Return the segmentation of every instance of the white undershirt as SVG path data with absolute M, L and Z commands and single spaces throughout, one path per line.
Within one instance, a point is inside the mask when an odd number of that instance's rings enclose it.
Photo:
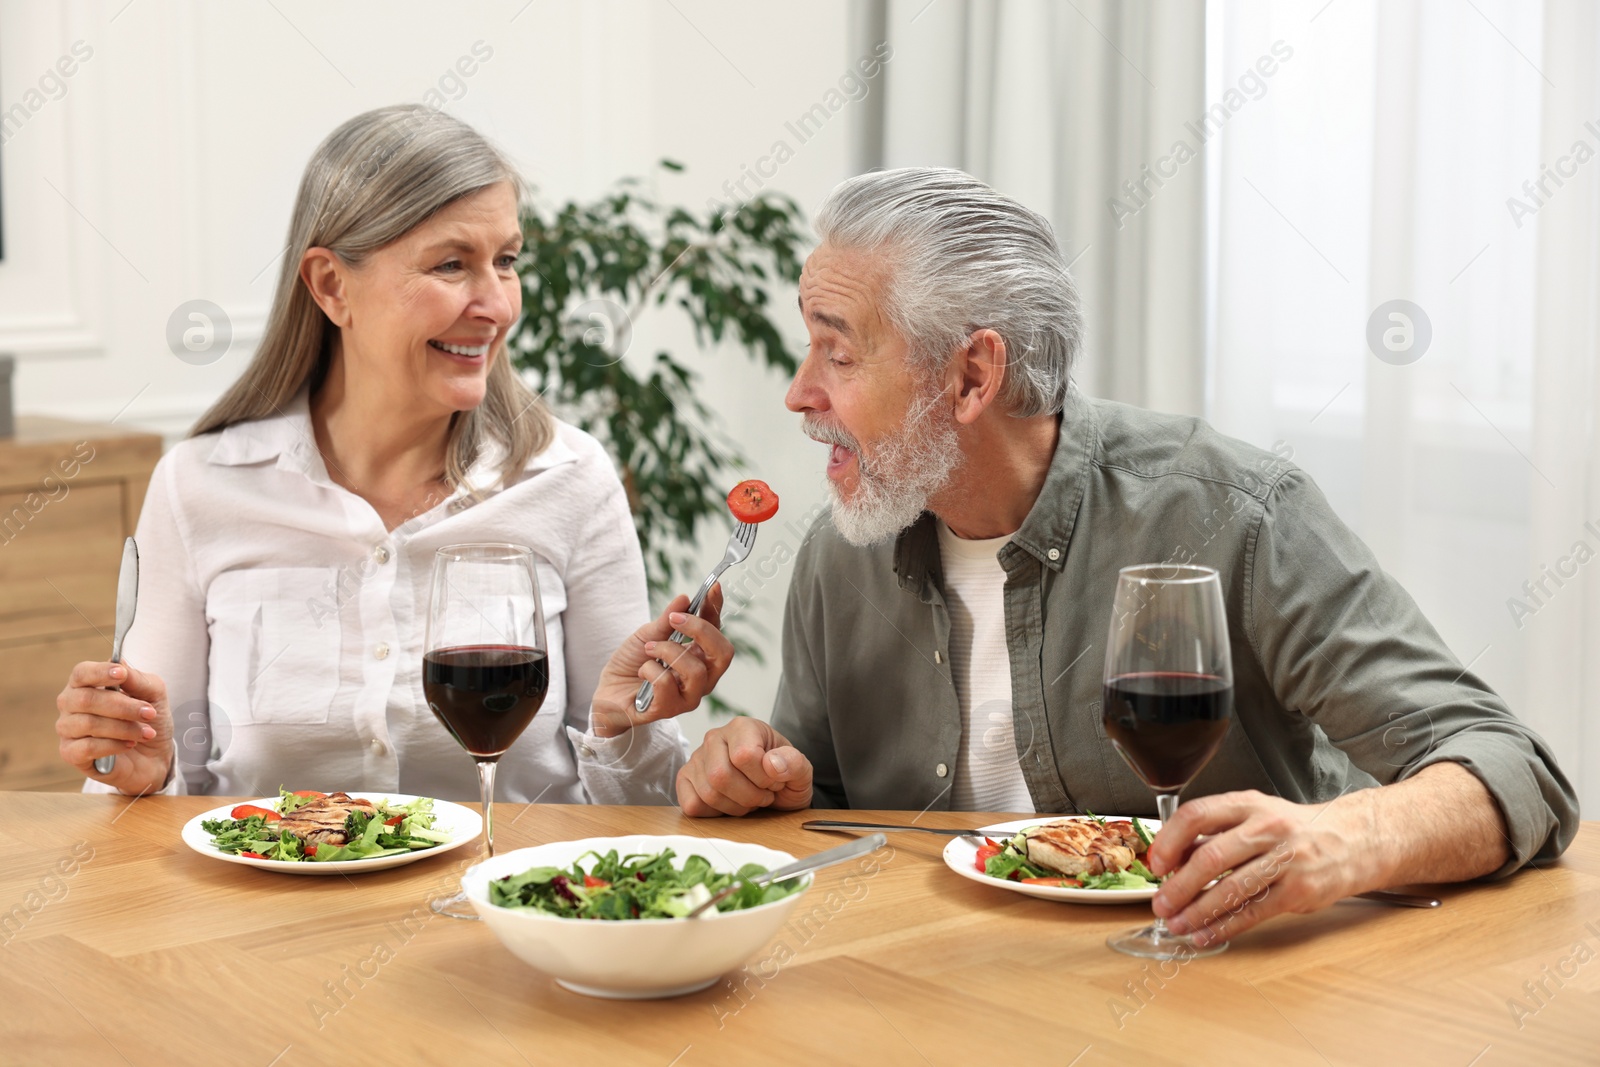
M 1003 593 L 1006 576 L 996 555 L 1011 538 L 968 540 L 957 537 L 941 520 L 937 524 L 950 626 L 950 664 L 962 719 L 962 737 L 952 789 L 952 809 L 960 810 L 1033 813 L 1035 808 L 1019 764 L 1014 741 L 1010 666 L 1005 634 Z

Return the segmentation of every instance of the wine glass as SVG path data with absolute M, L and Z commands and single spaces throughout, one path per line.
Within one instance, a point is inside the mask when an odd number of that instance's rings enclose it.
M 1103 698 L 1103 724 L 1112 744 L 1138 777 L 1155 792 L 1160 820 L 1165 824 L 1174 814 L 1180 793 L 1217 752 L 1232 720 L 1233 675 L 1224 603 L 1217 571 L 1208 567 L 1160 564 L 1122 568 L 1119 574 L 1108 637 Z M 1188 936 L 1174 934 L 1158 916 L 1152 924 L 1109 937 L 1108 946 L 1126 954 L 1161 960 L 1208 955 L 1224 950 L 1225 941 L 1203 948 Z
M 430 710 L 477 764 L 488 856 L 494 855 L 492 806 L 497 761 L 517 739 L 541 707 L 547 693 L 549 677 L 545 628 L 533 553 L 526 546 L 480 543 L 445 546 L 436 552 L 423 661 L 423 687 Z M 432 900 L 434 912 L 456 918 L 478 919 L 463 892 Z

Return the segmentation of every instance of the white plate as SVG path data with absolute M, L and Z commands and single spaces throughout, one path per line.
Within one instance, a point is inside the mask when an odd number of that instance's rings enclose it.
M 1134 903 L 1151 900 L 1156 892 L 1155 888 L 1139 889 L 1102 890 L 1030 884 L 1004 879 L 993 878 L 978 871 L 975 866 L 978 847 L 971 838 L 958 838 L 951 839 L 943 851 L 944 861 L 955 873 L 981 884 L 1045 899 L 1087 904 L 1115 904 Z M 981 833 L 998 841 L 1026 828 L 1063 819 L 1090 821 L 1087 817 L 1070 817 L 1036 816 L 1032 818 L 992 825 L 974 833 Z M 1161 828 L 1160 820 L 1140 818 L 1140 822 L 1153 835 Z M 1107 815 L 1099 817 L 1109 821 L 1119 821 L 1129 817 Z
M 211 836 L 201 827 L 204 821 L 231 818 L 231 811 L 240 804 L 249 803 L 276 810 L 279 797 L 274 796 L 250 801 L 237 801 L 201 814 L 188 821 L 182 829 L 182 840 L 196 852 L 213 859 L 281 873 L 300 875 L 322 875 L 345 874 L 382 870 L 411 863 L 454 850 L 476 839 L 482 831 L 482 817 L 470 809 L 448 801 L 434 800 L 435 829 L 451 834 L 451 841 L 430 848 L 370 859 L 296 862 L 256 859 L 220 851 L 213 845 Z M 376 792 L 350 792 L 351 798 L 385 801 L 395 806 L 401 806 L 419 798 L 407 794 Z

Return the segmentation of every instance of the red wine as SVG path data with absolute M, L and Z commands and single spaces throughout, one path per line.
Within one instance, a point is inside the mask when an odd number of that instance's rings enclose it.
M 1232 718 L 1232 686 L 1216 676 L 1171 672 L 1120 675 L 1103 686 L 1103 721 L 1108 737 L 1136 774 L 1156 793 L 1178 792 L 1197 775 L 1219 748 Z
M 500 645 L 475 645 L 444 648 L 424 654 L 423 686 L 429 707 L 455 740 L 477 760 L 496 761 L 517 739 L 541 707 L 548 690 L 548 662 L 544 651 L 527 647 Z

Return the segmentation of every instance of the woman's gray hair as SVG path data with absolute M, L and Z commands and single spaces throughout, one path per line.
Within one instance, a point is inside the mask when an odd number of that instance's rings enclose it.
M 925 368 L 940 369 L 977 329 L 992 329 L 1004 339 L 1009 362 L 999 401 L 1016 418 L 1058 413 L 1063 409 L 1082 333 L 1078 294 L 1048 220 L 964 172 L 952 169 L 917 167 L 867 173 L 844 181 L 826 198 L 813 223 L 821 241 L 838 247 L 888 252 L 890 276 L 884 312 Z

